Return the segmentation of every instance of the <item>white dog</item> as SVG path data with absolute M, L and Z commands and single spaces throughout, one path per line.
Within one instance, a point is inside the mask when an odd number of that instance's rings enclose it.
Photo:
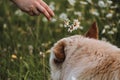
M 115 46 L 112 45 L 108 43 L 103 41 L 97 40 L 98 38 L 98 29 L 95 22 L 93 24 L 90 29 L 86 34 L 85 36 L 77 35 L 61 39 L 61 40 L 56 43 L 53 47 L 51 51 L 50 61 L 51 73 L 52 80 L 120 80 L 120 49 Z

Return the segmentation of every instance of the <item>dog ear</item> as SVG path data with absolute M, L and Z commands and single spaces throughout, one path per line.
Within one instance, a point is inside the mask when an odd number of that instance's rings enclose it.
M 99 35 L 98 37 L 98 27 L 96 22 L 94 22 L 88 31 L 85 35 L 85 37 L 87 37 L 91 38 L 98 39 Z
M 55 56 L 55 60 L 54 58 L 55 63 L 62 63 L 64 61 L 65 57 L 65 50 L 64 52 L 65 44 L 65 40 L 61 40 L 59 41 L 55 44 L 53 48 L 53 52 Z

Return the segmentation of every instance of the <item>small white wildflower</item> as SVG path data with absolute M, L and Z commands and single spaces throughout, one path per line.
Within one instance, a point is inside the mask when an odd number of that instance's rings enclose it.
M 99 16 L 99 14 L 100 13 L 96 12 L 91 13 L 96 16 Z
M 110 26 L 109 25 L 105 25 L 104 28 L 106 29 L 110 29 Z
M 106 3 L 105 5 L 104 1 L 100 0 L 98 2 L 98 6 L 102 8 L 106 7 Z
M 80 26 L 79 29 L 82 30 L 83 30 L 83 26 Z
M 45 54 L 43 54 L 43 58 L 45 58 Z
M 28 46 L 29 52 L 31 55 L 33 52 L 33 46 L 31 45 Z
M 90 3 L 92 3 L 92 0 L 86 0 Z
M 110 6 L 113 2 L 111 0 L 107 0 L 107 2 Z
M 115 9 L 119 7 L 117 4 L 115 5 L 110 7 L 111 9 Z
M 43 52 L 40 51 L 39 54 L 42 55 L 43 55 Z
M 65 25 L 61 24 L 59 24 L 59 27 L 63 27 L 64 26 L 65 28 Z M 66 27 L 67 27 L 67 26 L 66 25 Z
M 48 45 L 46 43 L 42 43 L 41 46 L 45 46 L 44 47 Z
M 111 35 L 115 33 L 112 31 L 108 31 L 108 34 L 112 34 Z
M 78 11 L 77 13 L 75 10 L 74 14 L 78 16 L 82 16 L 81 12 Z
M 44 58 L 45 56 L 45 54 L 44 53 L 40 51 L 40 53 L 39 51 L 40 56 Z
M 54 12 L 55 8 L 55 3 L 54 2 L 50 2 L 49 6 Z
M 20 58 L 21 61 L 23 59 L 21 55 Z
M 70 12 L 74 11 L 74 8 L 70 8 L 66 9 L 68 11 L 66 12 Z
M 81 27 L 80 26 L 80 21 L 79 23 L 78 19 L 74 19 L 73 22 L 74 23 L 70 23 L 69 24 L 70 20 L 65 20 L 64 22 L 64 26 L 67 27 L 68 27 L 68 32 L 71 32 L 78 29 L 78 28 L 81 29 L 83 28 Z
M 32 44 L 31 46 L 30 44 L 28 47 L 29 50 L 32 50 L 33 48 Z
M 51 21 L 53 23 L 57 21 L 55 18 L 52 18 Z
M 75 5 L 76 1 L 77 0 L 68 0 L 69 4 L 73 6 Z
M 114 32 L 117 32 L 118 31 L 117 28 L 112 28 L 113 33 Z
M 102 33 L 103 35 L 106 31 L 104 28 L 102 31 Z
M 88 3 L 84 1 L 80 1 L 80 4 L 87 5 Z
M 66 20 L 67 18 L 67 14 L 65 13 L 61 13 L 59 17 L 61 19 Z
M 21 44 L 17 44 L 17 47 L 20 48 L 21 46 Z
M 15 15 L 20 16 L 24 15 L 22 14 L 24 13 L 20 10 L 16 10 L 15 13 Z
M 76 18 L 73 23 L 74 29 L 75 30 L 80 27 L 80 23 Z
M 65 20 L 64 23 L 64 27 L 68 27 L 69 25 L 70 20 Z
M 118 22 L 120 25 L 120 20 Z
M 91 9 L 90 12 L 92 15 L 99 16 L 99 14 L 97 10 L 95 9 Z
M 68 32 L 71 32 L 75 29 L 73 27 L 75 26 L 71 25 L 68 29 Z
M 108 18 L 110 18 L 114 15 L 112 13 L 108 13 L 106 16 Z
M 7 28 L 7 24 L 5 22 L 3 25 L 4 30 L 5 29 Z
M 77 24 L 76 26 L 72 24 L 68 29 L 68 32 L 71 32 L 78 29 L 79 27 Z
M 49 49 L 45 52 L 47 53 L 51 53 L 51 50 Z
M 104 37 L 103 36 L 101 40 L 103 41 L 107 41 L 108 40 Z
M 42 19 L 43 22 L 47 22 L 48 21 L 44 16 Z

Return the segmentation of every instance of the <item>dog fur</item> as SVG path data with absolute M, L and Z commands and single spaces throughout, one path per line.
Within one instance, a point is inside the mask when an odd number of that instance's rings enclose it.
M 97 41 L 98 37 L 98 29 L 96 25 L 96 23 L 94 23 L 91 27 L 89 31 L 87 32 L 85 36 L 77 35 L 65 38 L 64 38 L 60 40 L 52 47 L 51 52 L 50 60 L 51 76 L 52 80 L 120 80 L 120 49 L 113 45 L 107 42 L 98 40 Z

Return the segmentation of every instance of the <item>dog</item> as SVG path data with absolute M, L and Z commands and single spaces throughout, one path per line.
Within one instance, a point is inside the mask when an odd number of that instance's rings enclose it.
M 52 80 L 120 80 L 120 48 L 117 47 L 109 43 L 104 41 L 98 40 L 98 28 L 96 24 L 97 23 L 93 23 L 88 31 L 84 36 L 78 35 L 76 35 L 64 38 L 60 40 L 56 43 L 54 45 L 51 49 L 50 61 L 51 75 Z

